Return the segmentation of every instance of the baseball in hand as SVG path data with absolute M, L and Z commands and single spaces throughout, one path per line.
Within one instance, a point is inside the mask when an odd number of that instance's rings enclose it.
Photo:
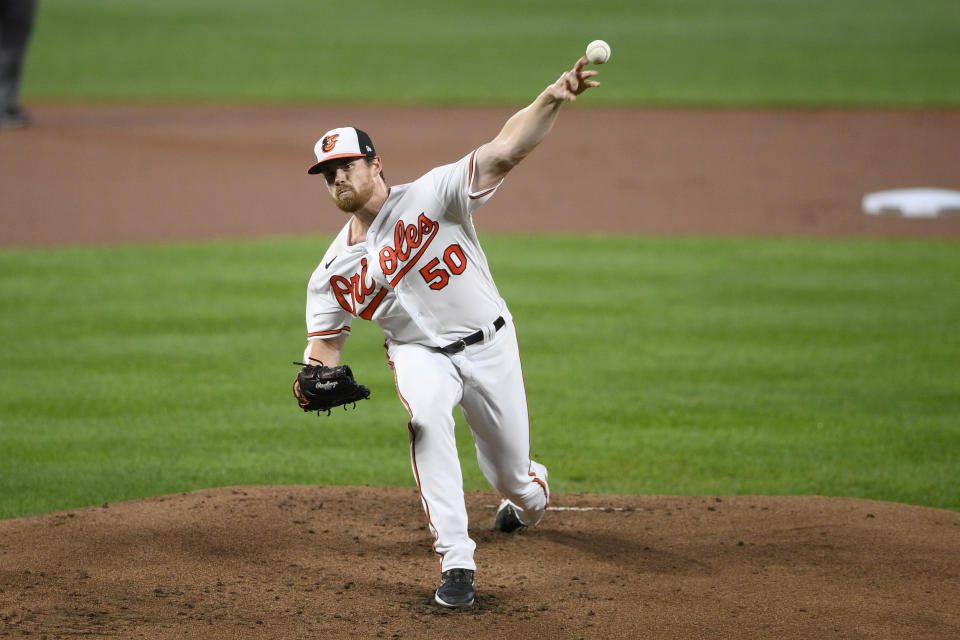
M 609 60 L 611 53 L 611 49 L 609 44 L 603 40 L 598 39 L 591 42 L 587 45 L 586 52 L 586 56 L 590 64 L 603 64 Z

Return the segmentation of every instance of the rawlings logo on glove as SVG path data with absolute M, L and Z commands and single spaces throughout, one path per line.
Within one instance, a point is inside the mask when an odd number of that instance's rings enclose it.
M 330 415 L 330 410 L 334 407 L 347 405 L 370 397 L 370 389 L 356 382 L 348 365 L 328 367 L 318 360 L 309 358 L 321 364 L 315 365 L 295 362 L 295 364 L 303 366 L 293 384 L 293 393 L 304 412 L 325 411 Z

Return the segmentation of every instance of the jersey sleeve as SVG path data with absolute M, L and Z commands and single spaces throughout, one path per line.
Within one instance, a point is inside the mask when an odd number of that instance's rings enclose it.
M 319 266 L 312 276 L 308 286 L 306 302 L 306 316 L 307 336 L 308 340 L 328 339 L 343 335 L 349 335 L 353 316 L 337 303 L 329 279 L 322 275 L 323 270 Z
M 476 159 L 478 148 L 454 163 L 436 168 L 427 174 L 437 195 L 449 215 L 454 218 L 460 220 L 467 218 L 493 195 L 503 181 L 489 188 L 478 191 L 473 191 L 473 184 L 476 173 Z

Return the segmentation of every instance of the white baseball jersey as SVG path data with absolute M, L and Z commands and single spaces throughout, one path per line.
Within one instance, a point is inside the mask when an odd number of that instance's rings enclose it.
M 476 193 L 470 191 L 475 171 L 475 151 L 454 163 L 434 169 L 412 183 L 391 187 L 385 203 L 369 228 L 365 242 L 349 245 L 350 223 L 345 224 L 309 281 L 306 314 L 309 339 L 325 339 L 349 331 L 354 317 L 376 321 L 383 329 L 388 341 L 442 347 L 491 324 L 506 308 L 492 278 L 472 221 L 472 213 L 495 192 L 499 185 Z

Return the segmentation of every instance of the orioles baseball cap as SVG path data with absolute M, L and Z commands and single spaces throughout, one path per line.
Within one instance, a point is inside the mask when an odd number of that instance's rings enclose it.
M 372 158 L 377 156 L 373 144 L 369 135 L 363 131 L 353 127 L 342 127 L 328 131 L 315 144 L 314 151 L 317 159 L 316 163 L 307 170 L 309 174 L 321 174 L 321 167 L 325 162 L 336 159 L 345 158 L 367 157 Z

